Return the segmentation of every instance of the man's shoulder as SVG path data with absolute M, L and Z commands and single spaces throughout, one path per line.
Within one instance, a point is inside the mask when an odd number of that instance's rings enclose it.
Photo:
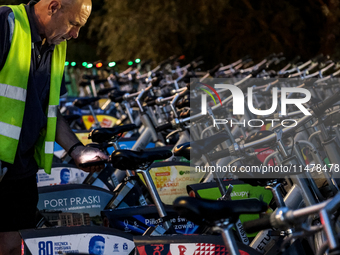
M 6 24 L 9 22 L 10 22 L 9 19 L 10 17 L 11 21 L 14 21 L 14 15 L 12 9 L 6 6 L 1 6 L 0 9 L 0 23 L 5 25 Z
M 1 8 L 0 6 L 0 32 L 1 36 L 0 41 L 0 70 L 1 70 L 5 62 L 10 46 L 10 42 L 13 34 L 14 28 L 15 23 L 14 16 L 12 9 L 6 6 L 2 6 Z
M 6 6 L 1 6 L 0 9 L 0 18 L 2 17 L 7 18 L 8 16 L 12 11 L 12 9 Z

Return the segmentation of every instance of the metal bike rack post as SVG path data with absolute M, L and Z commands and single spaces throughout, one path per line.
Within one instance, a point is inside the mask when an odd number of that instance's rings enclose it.
M 237 244 L 234 237 L 233 233 L 233 229 L 234 225 L 235 224 L 229 223 L 229 220 L 226 220 L 222 223 L 218 222 L 214 228 L 213 226 L 213 231 L 215 231 L 221 233 L 222 236 L 227 249 L 230 255 L 240 255 Z
M 167 220 L 163 220 L 163 218 L 167 216 L 167 214 L 163 204 L 159 195 L 156 188 L 149 171 L 152 167 L 148 166 L 144 169 L 139 169 L 135 172 L 140 173 L 141 173 L 143 177 L 149 192 L 155 205 L 159 215 L 162 220 L 162 225 L 163 223 L 164 228 L 160 227 L 156 228 L 153 233 L 153 234 L 150 235 L 157 235 L 161 234 L 167 230 L 171 229 L 171 222 Z

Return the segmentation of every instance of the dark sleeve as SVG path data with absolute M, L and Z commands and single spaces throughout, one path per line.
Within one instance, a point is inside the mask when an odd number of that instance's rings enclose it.
M 13 11 L 8 7 L 0 7 L 0 55 L 0 70 L 2 69 L 5 63 L 10 47 L 10 43 L 9 39 L 10 35 L 10 29 L 8 21 L 8 15 Z
M 67 93 L 67 91 L 65 81 L 65 72 L 63 75 L 60 91 L 60 96 L 62 96 Z

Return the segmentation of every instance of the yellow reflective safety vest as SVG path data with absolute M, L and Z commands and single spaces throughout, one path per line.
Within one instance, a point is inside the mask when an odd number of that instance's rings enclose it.
M 30 25 L 24 5 L 10 5 L 15 18 L 15 23 L 11 45 L 5 64 L 0 73 L 0 160 L 13 164 L 17 150 L 22 124 L 24 113 L 31 60 L 31 52 L 32 46 Z M 47 127 L 40 131 L 40 136 L 36 144 L 35 153 L 34 157 L 39 167 L 44 169 L 46 173 L 51 173 L 51 167 L 53 158 L 54 144 L 56 131 L 57 113 L 59 102 L 60 90 L 64 69 L 66 54 L 66 42 L 62 42 L 60 45 L 56 45 L 52 56 L 51 67 L 51 77 L 48 109 L 46 109 L 47 121 Z

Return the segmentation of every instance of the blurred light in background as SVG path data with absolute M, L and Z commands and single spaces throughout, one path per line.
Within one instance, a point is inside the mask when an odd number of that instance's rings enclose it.
M 82 65 L 82 66 L 87 67 L 87 62 L 83 62 Z
M 87 68 L 92 68 L 93 66 L 93 64 L 92 63 L 88 63 L 87 66 Z
M 98 68 L 100 68 L 104 65 L 100 62 L 96 64 L 97 69 Z
M 116 64 L 116 62 L 111 62 L 109 63 L 108 64 L 109 67 L 114 67 Z
M 65 63 L 65 66 L 68 66 L 69 64 L 69 62 L 67 60 Z
M 133 65 L 133 61 L 129 61 L 128 64 L 129 66 Z
M 136 60 L 135 58 L 135 63 L 140 63 L 141 61 L 141 60 L 137 58 Z
M 71 66 L 73 67 L 76 66 L 76 62 L 71 62 Z

